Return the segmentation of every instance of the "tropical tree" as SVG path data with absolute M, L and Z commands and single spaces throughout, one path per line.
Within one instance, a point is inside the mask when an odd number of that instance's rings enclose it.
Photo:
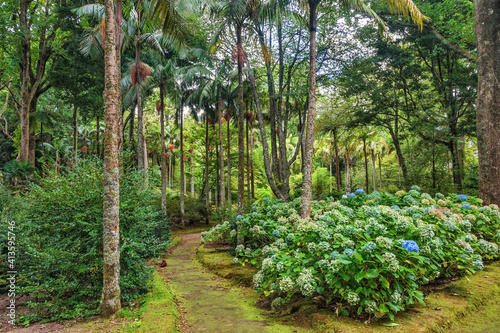
M 310 58 L 309 79 L 308 108 L 306 126 L 305 151 L 303 177 L 303 183 L 301 213 L 302 218 L 310 218 L 312 192 L 311 194 L 314 138 L 314 127 L 316 99 L 316 54 L 317 50 L 316 43 L 317 17 L 317 10 L 321 0 L 307 0 L 307 6 L 309 13 L 309 44 L 310 50 L 309 54 Z M 399 14 L 412 18 L 421 29 L 423 25 L 423 20 L 425 17 L 414 4 L 411 0 L 387 0 L 391 13 Z M 351 7 L 356 7 L 363 10 L 376 19 L 379 26 L 384 30 L 385 24 L 375 12 L 361 0 L 348 0 L 342 1 L 342 5 Z M 299 2 L 305 7 L 305 0 Z
M 104 168 L 103 183 L 104 187 L 103 210 L 103 290 L 101 300 L 100 309 L 102 317 L 112 317 L 121 310 L 119 279 L 120 275 L 119 214 L 119 168 L 118 161 L 119 137 L 118 124 L 120 109 L 120 72 L 117 66 L 117 59 L 114 4 L 112 0 L 105 0 L 105 18 L 103 43 L 105 72 L 104 103 L 106 129 L 104 143 Z

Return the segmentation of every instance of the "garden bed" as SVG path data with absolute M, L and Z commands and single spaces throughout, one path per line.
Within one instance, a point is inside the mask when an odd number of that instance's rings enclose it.
M 359 190 L 337 201 L 332 199 L 312 202 L 311 219 L 301 219 L 298 214 L 300 210 L 300 199 L 289 203 L 273 202 L 265 199 L 252 207 L 252 212 L 217 226 L 202 235 L 205 242 L 214 243 L 230 240 L 234 266 L 251 264 L 258 268 L 253 277 L 253 285 L 256 291 L 263 293 L 271 303 L 271 307 L 277 310 L 298 299 L 303 298 L 316 304 L 321 308 L 331 309 L 340 315 L 353 317 L 368 322 L 384 317 L 395 319 L 394 314 L 414 307 L 418 303 L 425 307 L 424 296 L 444 281 L 448 282 L 463 276 L 470 276 L 484 269 L 484 264 L 498 258 L 499 252 L 497 243 L 500 237 L 500 218 L 498 205 L 481 206 L 481 200 L 463 195 L 452 194 L 447 197 L 439 193 L 433 198 L 415 186 L 408 193 L 401 191 L 395 195 L 375 192 L 369 195 Z M 211 259 L 213 267 L 221 264 L 215 259 Z M 244 243 L 237 245 L 237 238 L 244 239 Z

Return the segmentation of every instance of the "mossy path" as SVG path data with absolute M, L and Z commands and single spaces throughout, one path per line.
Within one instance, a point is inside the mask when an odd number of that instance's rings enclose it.
M 187 322 L 187 332 L 236 332 L 240 333 L 265 332 L 283 332 L 302 331 L 298 328 L 293 328 L 273 321 L 265 316 L 265 311 L 259 309 L 255 306 L 258 296 L 254 291 L 244 287 L 238 286 L 225 279 L 216 276 L 204 269 L 196 259 L 196 250 L 199 245 L 201 233 L 182 235 L 183 241 L 173 252 L 167 260 L 167 265 L 166 273 L 173 291 L 176 295 Z

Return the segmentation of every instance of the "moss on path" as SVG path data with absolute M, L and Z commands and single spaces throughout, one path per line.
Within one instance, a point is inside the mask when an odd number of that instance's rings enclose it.
M 265 332 L 291 332 L 295 329 L 300 330 L 280 323 L 265 316 L 266 312 L 255 307 L 258 296 L 254 291 L 237 285 L 225 279 L 216 276 L 204 269 L 196 259 L 196 250 L 199 245 L 200 234 L 183 234 L 184 243 L 177 247 L 167 260 L 168 265 L 166 273 L 170 281 L 169 285 L 179 300 L 181 309 L 187 321 L 187 332 L 236 332 L 240 333 Z

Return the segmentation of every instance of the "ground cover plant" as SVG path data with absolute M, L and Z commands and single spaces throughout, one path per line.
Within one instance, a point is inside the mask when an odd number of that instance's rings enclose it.
M 339 306 L 340 313 L 346 315 L 379 316 L 385 314 L 394 319 L 393 314 L 416 302 L 424 303 L 424 294 L 419 288 L 434 280 L 474 273 L 484 268 L 484 261 L 496 259 L 499 255 L 500 225 L 499 207 L 495 205 L 483 206 L 480 199 L 471 196 L 451 194 L 447 197 L 439 193 L 434 197 L 420 191 L 419 186 L 413 186 L 409 192 L 399 191 L 396 195 L 376 192 L 367 195 L 360 189 L 338 200 L 333 199 L 314 201 L 311 219 L 301 219 L 298 214 L 300 207 L 300 200 L 284 203 L 265 199 L 252 207 L 252 212 L 219 225 L 203 234 L 203 242 L 216 242 L 230 239 L 235 256 L 234 263 L 244 265 L 248 263 L 256 265 L 258 269 L 253 278 L 254 289 L 272 298 L 272 307 L 277 308 L 289 301 L 293 295 L 299 295 Z
M 16 223 L 19 251 L 16 264 L 23 268 L 16 280 L 20 295 L 30 296 L 30 314 L 19 321 L 26 324 L 31 321 L 64 320 L 98 313 L 98 307 L 102 290 L 102 272 L 103 268 L 102 249 L 102 218 L 103 212 L 102 162 L 96 159 L 88 159 L 74 164 L 72 167 L 62 170 L 61 174 L 51 171 L 35 185 L 31 186 L 23 197 L 19 197 L 3 210 L 2 225 L 13 219 Z M 170 223 L 160 210 L 157 190 L 154 192 L 154 179 L 150 179 L 150 187 L 141 187 L 139 180 L 143 178 L 143 173 L 132 172 L 121 177 L 120 188 L 120 271 L 121 277 L 120 282 L 122 302 L 128 303 L 149 290 L 148 282 L 154 270 L 146 265 L 146 259 L 157 255 L 165 250 L 170 241 Z M 7 252 L 2 246 L 8 242 L 2 242 L 0 261 L 7 262 Z M 1 282 L 6 282 L 2 273 Z

